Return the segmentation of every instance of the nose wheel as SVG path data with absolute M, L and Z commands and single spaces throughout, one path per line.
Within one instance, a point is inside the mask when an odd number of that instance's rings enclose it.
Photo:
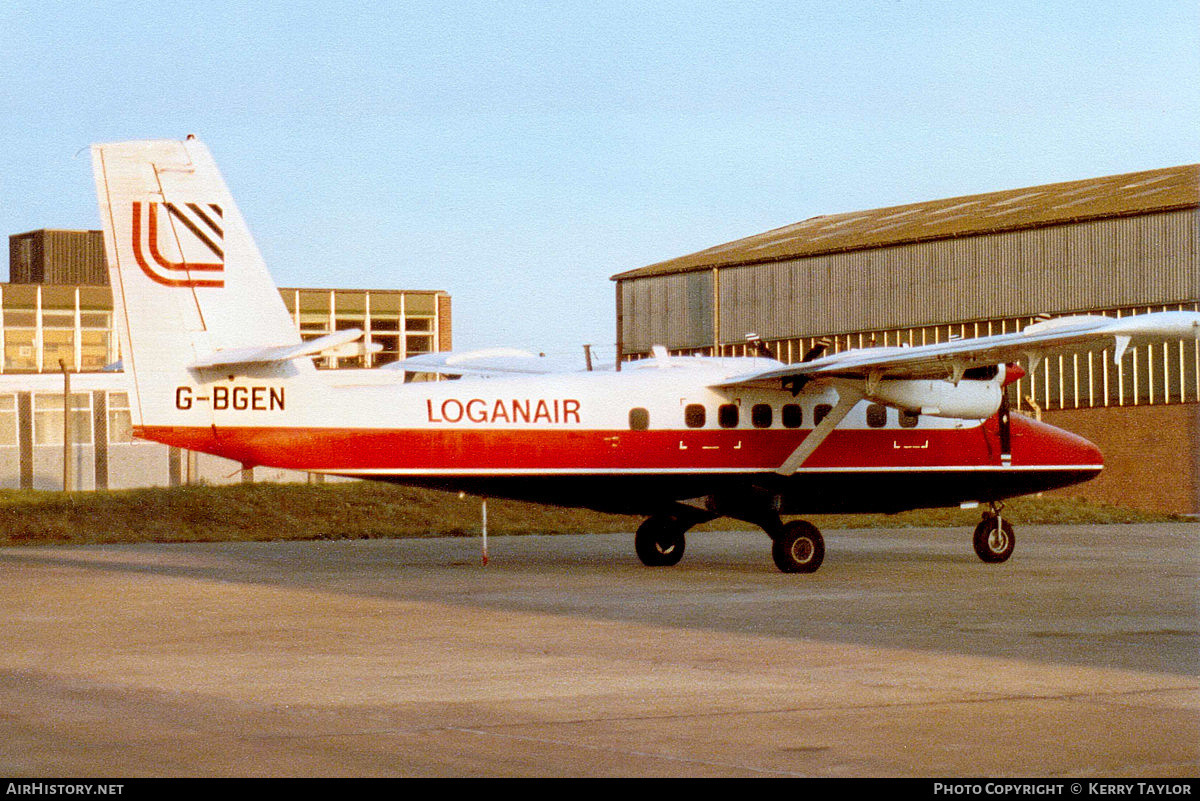
M 974 530 L 973 539 L 974 550 L 980 559 L 987 563 L 1000 563 L 1005 561 L 1012 555 L 1015 545 L 1015 538 L 1012 525 L 1000 514 L 1001 508 L 997 505 L 993 510 L 984 513 L 983 518 Z

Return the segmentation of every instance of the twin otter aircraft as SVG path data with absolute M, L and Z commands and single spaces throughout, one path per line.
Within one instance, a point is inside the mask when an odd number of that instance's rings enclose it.
M 849 350 L 788 365 L 765 358 L 672 358 L 664 352 L 614 371 L 549 372 L 538 357 L 510 351 L 427 354 L 376 370 L 317 371 L 313 355 L 362 351 L 361 330 L 340 331 L 306 343 L 301 338 L 206 147 L 191 136 L 185 141 L 144 141 L 93 146 L 94 170 L 126 372 L 131 376 L 135 433 L 140 437 L 241 462 L 647 516 L 635 537 L 636 553 L 646 565 L 673 565 L 682 557 L 688 528 L 723 515 L 762 527 L 772 538 L 774 563 L 784 572 L 814 572 L 824 559 L 823 538 L 807 521 L 782 522 L 780 515 L 899 510 L 983 502 L 988 508 L 974 533 L 974 549 L 984 562 L 1004 562 L 1014 549 L 1012 525 L 1000 515 L 1001 499 L 1087 481 L 1103 468 L 1099 449 L 1081 437 L 1007 412 L 1004 387 L 1049 353 L 1113 350 L 1118 362 L 1128 347 L 1200 336 L 1200 312 L 1165 312 L 1118 319 L 1094 316 L 1060 318 L 1029 326 L 1017 333 L 916 347 Z M 438 373 L 462 380 L 405 383 L 406 372 Z

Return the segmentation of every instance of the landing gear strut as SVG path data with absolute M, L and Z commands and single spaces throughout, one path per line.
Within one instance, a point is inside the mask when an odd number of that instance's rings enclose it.
M 1005 561 L 1012 555 L 1015 545 L 1015 538 L 1012 525 L 1001 516 L 1002 504 L 993 502 L 974 531 L 973 538 L 974 549 L 979 558 L 986 563 L 1000 563 Z

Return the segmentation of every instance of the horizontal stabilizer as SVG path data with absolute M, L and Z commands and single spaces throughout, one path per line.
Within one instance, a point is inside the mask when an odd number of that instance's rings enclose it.
M 304 342 L 291 345 L 243 348 L 224 350 L 219 351 L 206 358 L 198 360 L 189 365 L 189 369 L 196 370 L 237 367 L 245 367 L 284 362 L 325 353 L 339 354 L 339 350 L 359 340 L 364 334 L 360 329 L 347 329 Z M 361 346 L 353 351 L 356 355 L 365 352 L 366 348 Z M 382 346 L 376 344 L 369 350 L 376 351 L 381 350 Z

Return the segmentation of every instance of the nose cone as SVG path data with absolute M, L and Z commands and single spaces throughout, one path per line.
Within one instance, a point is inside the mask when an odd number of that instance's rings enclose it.
M 1013 464 L 1086 468 L 1091 468 L 1097 471 L 1103 466 L 1103 454 L 1094 443 L 1069 431 L 1019 415 L 1014 414 L 1011 419 L 1013 438 Z

